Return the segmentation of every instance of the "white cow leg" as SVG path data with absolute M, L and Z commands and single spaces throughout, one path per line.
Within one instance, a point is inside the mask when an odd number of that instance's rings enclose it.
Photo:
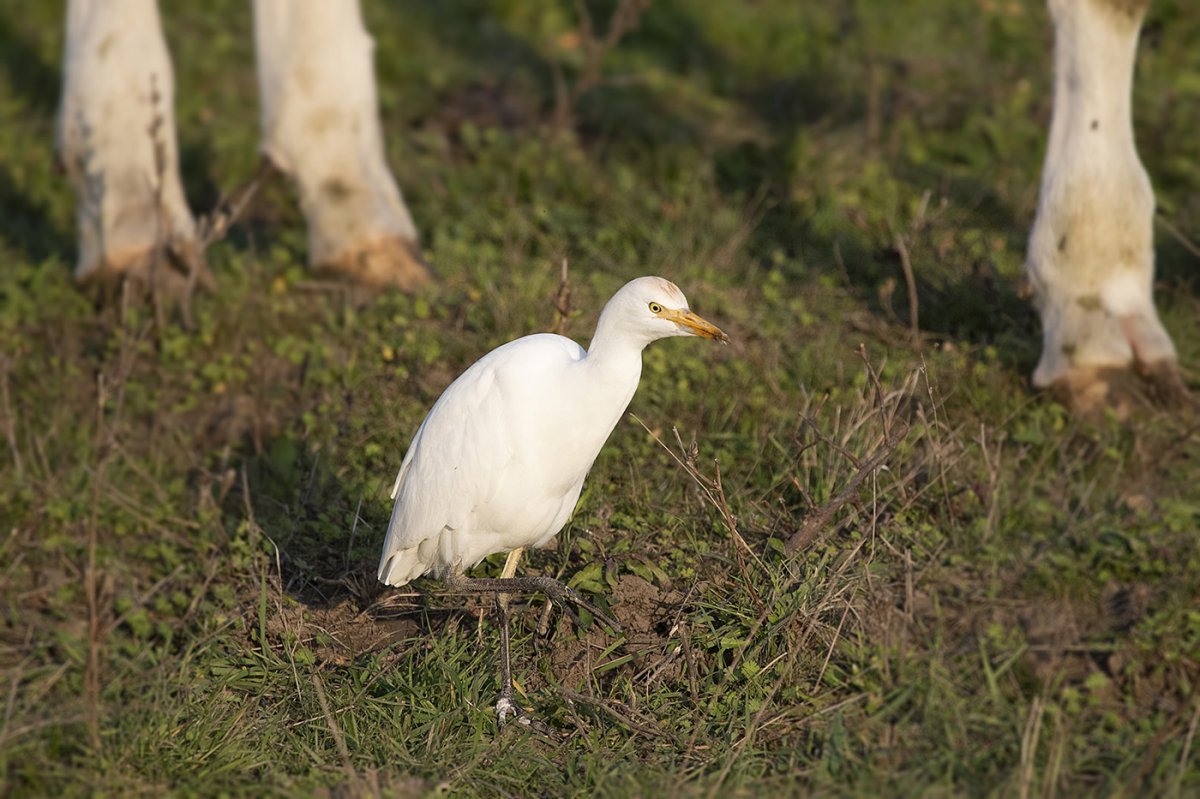
M 56 129 L 58 155 L 76 195 L 80 250 L 75 276 L 82 281 L 114 278 L 145 271 L 154 261 L 154 251 L 162 244 L 168 251 L 194 253 L 195 224 L 181 187 L 173 112 L 174 83 L 172 67 L 162 32 L 155 0 L 70 0 L 68 7 L 64 82 Z
M 386 163 L 373 74 L 373 43 L 362 23 L 358 0 L 256 0 L 254 4 L 256 42 L 262 107 L 263 153 L 274 165 L 295 180 L 309 228 L 310 262 L 314 268 L 339 274 L 366 284 L 411 290 L 431 279 L 417 252 L 415 227 Z
M 1074 409 L 1087 413 L 1122 401 L 1135 373 L 1162 399 L 1175 403 L 1188 395 L 1178 375 L 1175 349 L 1157 314 L 1152 295 L 1154 267 L 1153 232 L 1154 198 L 1150 180 L 1138 157 L 1133 136 L 1130 98 L 1138 34 L 1148 0 L 1049 0 L 1056 31 L 1054 108 L 1037 215 L 1030 239 L 1026 267 L 1043 325 L 1043 350 L 1032 380 L 1036 387 L 1055 389 Z

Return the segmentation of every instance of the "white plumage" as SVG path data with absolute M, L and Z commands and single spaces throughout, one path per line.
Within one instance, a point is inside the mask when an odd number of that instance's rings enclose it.
M 686 298 L 673 283 L 658 277 L 640 277 L 623 286 L 605 305 L 588 351 L 563 336 L 544 334 L 525 336 L 493 350 L 467 369 L 438 399 L 415 435 L 403 461 L 391 494 L 395 500 L 377 577 L 387 585 L 400 586 L 428 572 L 440 577 L 471 567 L 490 554 L 546 544 L 569 520 L 594 460 L 635 393 L 640 378 L 642 349 L 651 341 L 668 336 L 697 335 L 727 342 L 727 335 L 689 310 Z

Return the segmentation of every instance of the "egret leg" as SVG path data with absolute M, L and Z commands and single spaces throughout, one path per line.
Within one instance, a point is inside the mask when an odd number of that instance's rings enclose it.
M 520 715 L 514 701 L 514 692 L 512 679 L 510 641 L 510 621 L 508 611 L 509 594 L 502 592 L 497 592 L 497 610 L 500 622 L 500 669 L 501 691 L 496 707 L 498 725 L 502 728 L 510 715 Z M 500 579 L 504 581 L 512 580 L 525 548 L 518 548 L 509 552 Z
M 501 579 L 509 579 L 514 577 L 521 558 L 525 550 L 525 547 L 518 547 L 508 553 L 505 564 L 502 570 Z
M 515 704 L 511 665 L 509 601 L 511 592 L 542 592 L 552 601 L 564 608 L 578 623 L 580 619 L 571 606 L 583 607 L 618 633 L 620 628 L 618 623 L 571 588 L 556 580 L 543 576 L 514 577 L 524 548 L 510 551 L 500 578 L 469 578 L 453 572 L 446 580 L 447 588 L 453 593 L 478 593 L 495 594 L 500 625 L 500 670 L 501 692 L 496 707 L 499 726 L 503 727 L 509 718 L 515 718 L 521 723 L 553 737 L 553 731 L 545 725 L 525 715 Z

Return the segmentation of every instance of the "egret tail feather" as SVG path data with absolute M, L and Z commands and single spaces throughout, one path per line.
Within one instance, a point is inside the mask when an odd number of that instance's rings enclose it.
M 378 579 L 386 585 L 396 587 L 402 586 L 423 575 L 429 569 L 429 565 L 420 558 L 419 546 L 392 553 L 381 565 L 378 574 Z

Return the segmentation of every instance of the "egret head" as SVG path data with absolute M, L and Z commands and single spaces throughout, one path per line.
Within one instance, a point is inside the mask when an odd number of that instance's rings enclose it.
M 686 297 L 676 285 L 662 277 L 647 276 L 630 281 L 613 296 L 605 307 L 602 317 L 609 317 L 612 324 L 620 329 L 622 334 L 642 339 L 645 343 L 670 336 L 699 336 L 727 343 L 729 339 L 725 333 L 689 309 Z

